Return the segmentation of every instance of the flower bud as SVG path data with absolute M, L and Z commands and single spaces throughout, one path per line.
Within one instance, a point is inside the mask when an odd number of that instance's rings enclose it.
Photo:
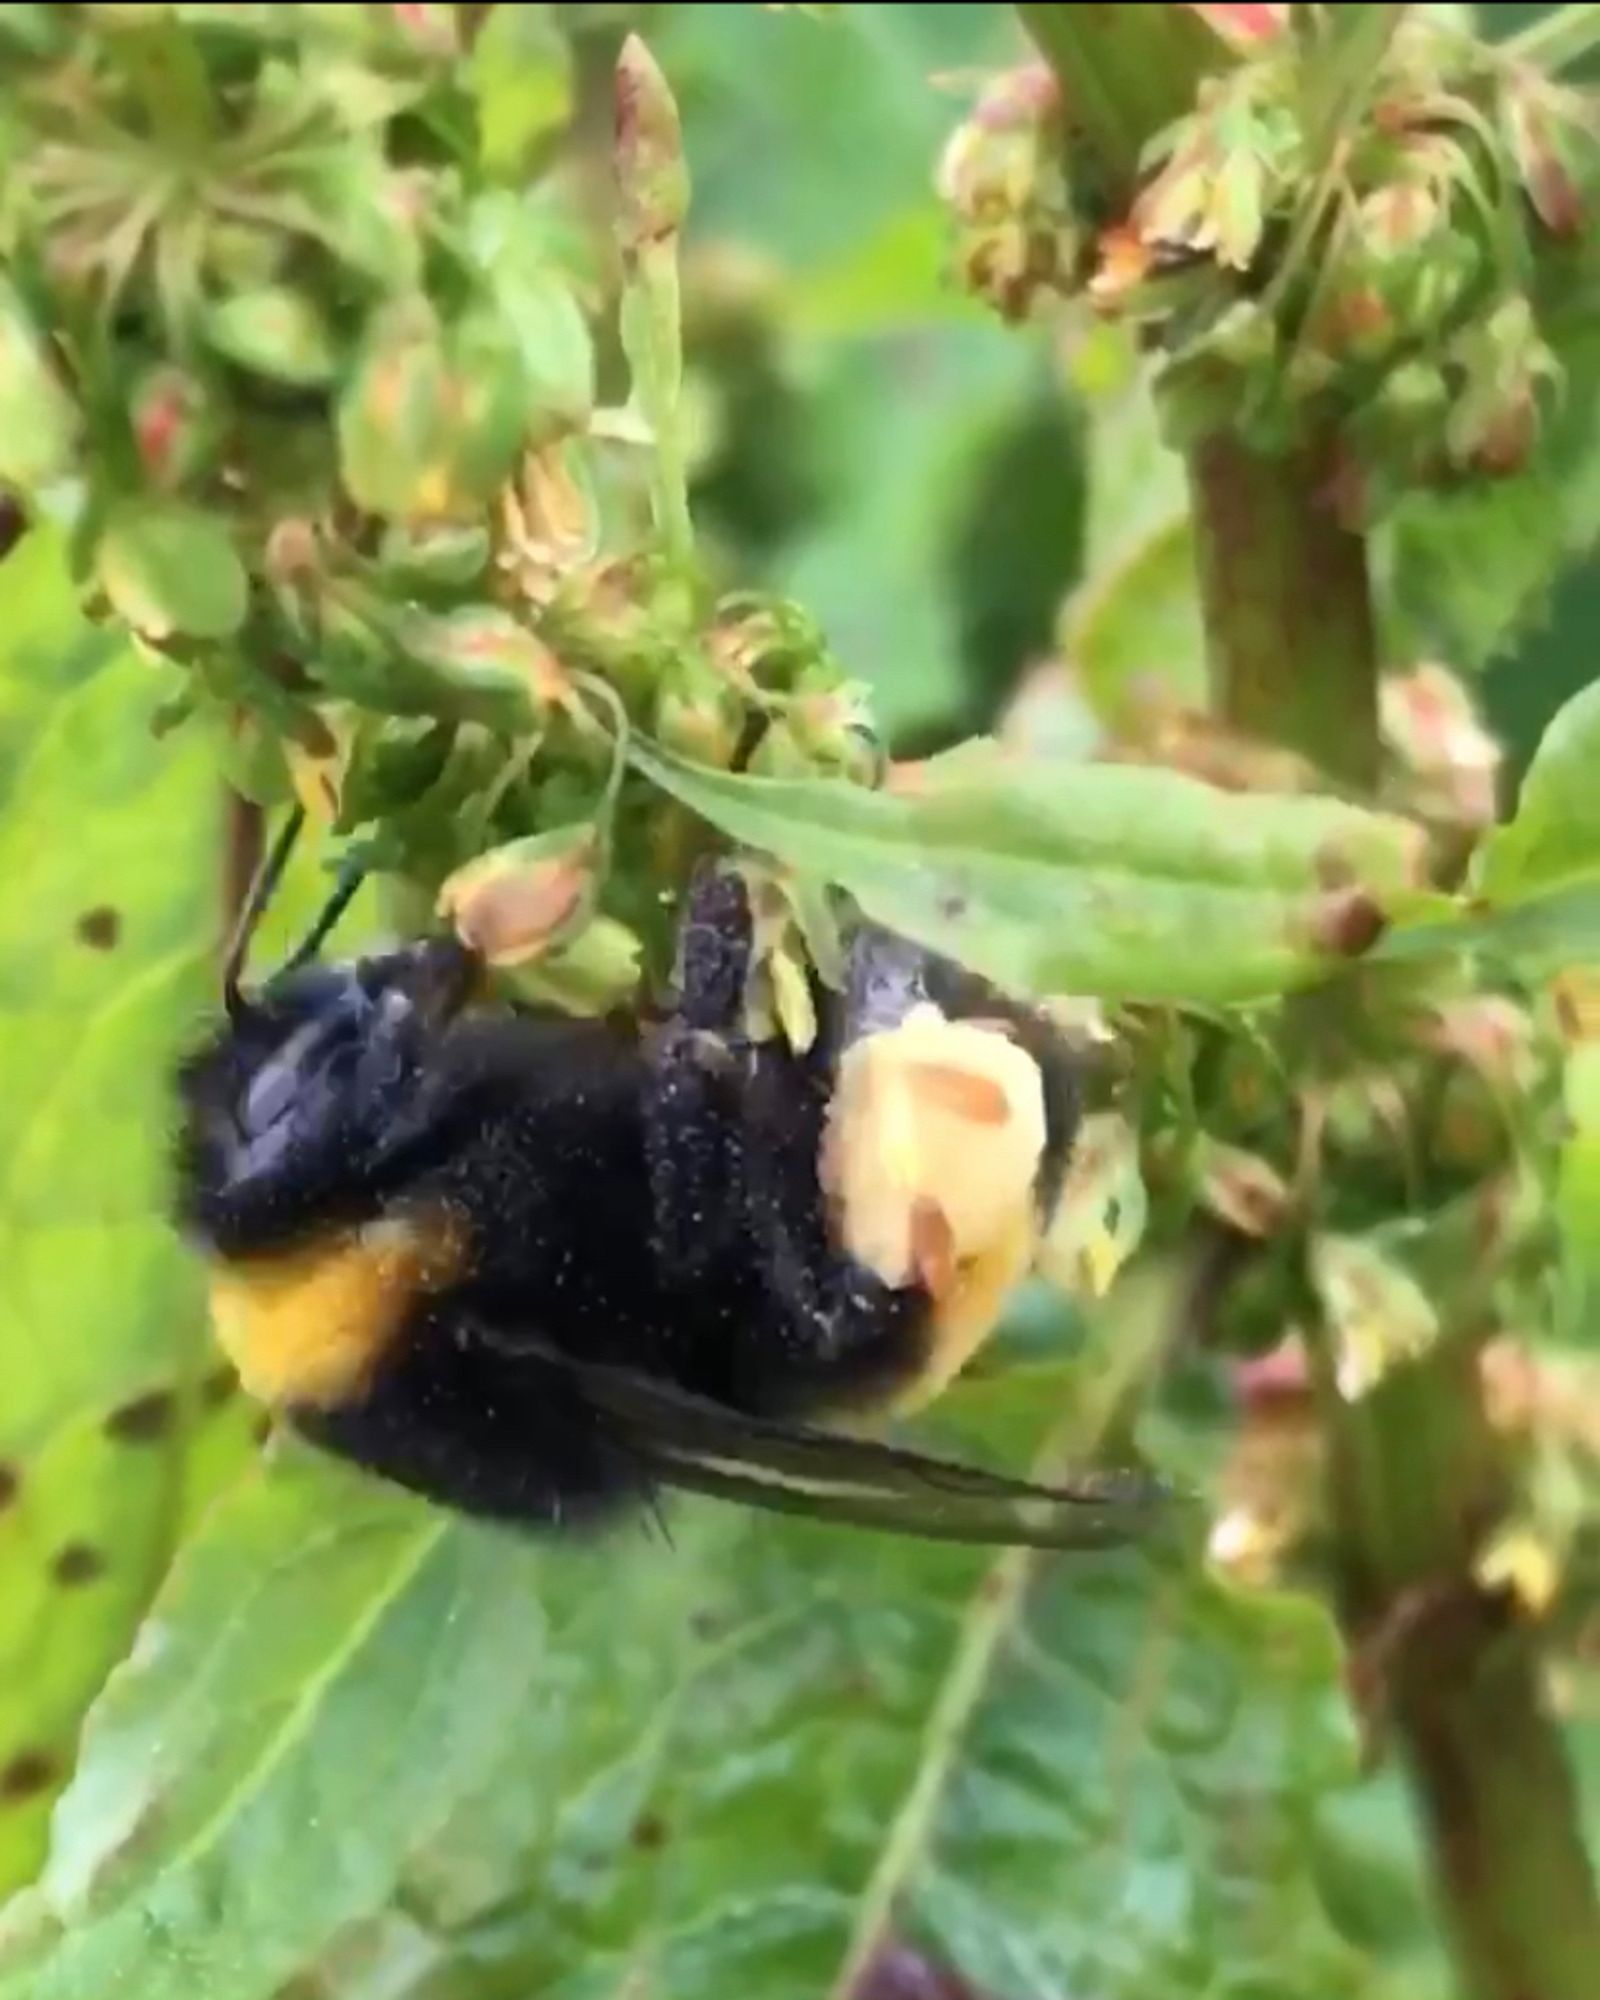
M 1041 292 L 1068 290 L 1075 272 L 1082 240 L 1062 165 L 1065 139 L 1058 86 L 1048 69 L 1029 65 L 992 77 L 970 117 L 952 134 L 938 168 L 937 191 L 957 220 L 957 259 L 965 285 L 1009 321 L 1025 319 Z
M 1266 1160 L 1249 1152 L 1208 1140 L 1199 1152 L 1199 1198 L 1206 1209 L 1231 1228 L 1251 1238 L 1263 1239 L 1277 1233 L 1287 1217 L 1290 1195 L 1282 1178 Z
M 1569 152 L 1575 139 L 1586 145 L 1589 138 L 1564 124 L 1549 84 L 1528 71 L 1516 71 L 1509 78 L 1503 101 L 1503 116 L 1513 158 L 1529 200 L 1544 226 L 1558 238 L 1575 238 L 1582 232 L 1585 221 L 1584 204 Z
M 661 689 L 656 706 L 655 735 L 669 749 L 700 764 L 717 769 L 728 769 L 740 740 L 740 710 L 728 691 L 718 688 L 690 691 L 668 687 Z
M 210 396 L 198 378 L 175 366 L 161 366 L 146 372 L 135 385 L 130 404 L 131 427 L 142 468 L 151 484 L 161 491 L 175 491 L 213 460 L 221 431 Z
M 620 201 L 619 236 L 625 255 L 636 255 L 647 244 L 678 234 L 688 212 L 690 184 L 676 103 L 662 70 L 639 35 L 629 34 L 619 55 L 615 80 L 615 162 Z
M 584 823 L 504 845 L 456 870 L 440 887 L 436 914 L 452 923 L 461 942 L 494 967 L 516 966 L 545 956 L 583 913 L 593 890 L 599 845 L 594 828 Z

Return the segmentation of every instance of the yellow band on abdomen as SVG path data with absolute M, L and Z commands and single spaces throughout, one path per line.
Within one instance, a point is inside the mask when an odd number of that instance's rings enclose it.
M 327 1407 L 363 1390 L 394 1340 L 418 1294 L 444 1284 L 461 1266 L 461 1242 L 450 1226 L 392 1217 L 283 1255 L 233 1261 L 214 1266 L 210 1282 L 210 1307 L 216 1336 L 238 1372 L 246 1393 L 268 1404 L 300 1403 Z

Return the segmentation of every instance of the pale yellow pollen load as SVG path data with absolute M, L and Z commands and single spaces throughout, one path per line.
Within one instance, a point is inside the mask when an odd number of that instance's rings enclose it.
M 460 1267 L 460 1243 L 448 1226 L 399 1218 L 381 1221 L 288 1255 L 233 1261 L 215 1267 L 209 1284 L 213 1329 L 249 1395 L 271 1406 L 291 1402 L 327 1407 L 365 1388 L 419 1293 L 439 1287 Z
M 1006 1034 L 991 1027 L 949 1020 L 933 1005 L 921 1005 L 894 1028 L 866 1036 L 847 1051 L 839 1065 L 822 1162 L 823 1183 L 834 1204 L 841 1242 L 847 1253 L 895 1287 L 919 1283 L 934 1299 L 934 1352 L 913 1393 L 917 1402 L 938 1394 L 988 1334 L 1010 1290 L 1028 1272 L 1035 1246 L 1034 1185 L 1046 1139 L 1043 1083 L 1035 1060 Z

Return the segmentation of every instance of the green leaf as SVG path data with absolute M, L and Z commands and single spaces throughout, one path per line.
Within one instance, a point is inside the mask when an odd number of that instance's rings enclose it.
M 0 1743 L 0 1897 L 35 1872 L 51 1803 L 73 1765 L 79 1719 L 129 1642 L 184 1519 L 240 1462 L 250 1416 L 206 1356 L 198 1288 L 165 1224 L 166 1174 L 158 1136 L 169 1127 L 168 1077 L 179 1039 L 203 1010 L 212 984 L 208 953 L 215 922 L 218 791 L 203 742 L 182 735 L 158 746 L 148 727 L 166 688 L 147 663 L 80 619 L 60 540 L 35 530 L 0 565 L 0 1193 Z
M 0 287 L 0 479 L 28 494 L 67 471 L 78 428 L 77 412 L 69 395 L 46 360 L 43 341 L 13 290 L 7 286 Z
M 486 171 L 495 177 L 521 178 L 536 147 L 569 120 L 572 95 L 572 51 L 547 4 L 492 9 L 473 45 L 469 68 L 478 103 L 481 156 Z
M 1465 668 L 1479 668 L 1505 654 L 1547 604 L 1552 584 L 1564 565 L 1592 549 L 1600 532 L 1600 346 L 1592 311 L 1585 305 L 1568 332 L 1551 337 L 1564 371 L 1560 396 L 1547 407 L 1541 440 L 1529 464 L 1510 478 L 1472 481 L 1450 494 L 1417 492 L 1404 498 L 1377 538 L 1389 652 L 1396 657 L 1440 655 Z
M 332 380 L 337 360 L 327 324 L 312 298 L 284 287 L 268 287 L 260 290 L 238 293 L 213 305 L 206 314 L 205 331 L 212 346 L 222 355 L 254 373 L 299 386 L 318 387 Z
M 157 641 L 176 634 L 199 638 L 225 638 L 240 629 L 248 604 L 248 579 L 226 527 L 217 518 L 192 507 L 142 500 L 122 503 L 111 514 L 96 551 L 97 577 L 116 611 L 134 629 Z
M 57 1813 L 49 1863 L 36 1893 L 13 1919 L 10 1959 L 0 1958 L 3 2000 L 169 2000 L 178 1989 L 216 2000 L 265 2000 L 344 1926 L 383 1907 L 407 1858 L 438 1831 L 451 1808 L 499 1769 L 504 1739 L 531 1698 L 542 1668 L 545 1623 L 526 1556 L 502 1537 L 474 1530 L 306 1453 L 295 1451 L 221 1503 L 182 1554 L 153 1611 L 144 1644 L 115 1678 L 89 1724 L 79 1769 Z
M 693 1504 L 671 1508 L 672 1556 L 621 1534 L 602 1550 L 553 1549 L 540 1566 L 548 1623 L 538 1687 L 504 1738 L 497 1768 L 407 1869 L 396 1913 L 345 1934 L 311 1990 L 403 2000 L 593 2000 L 643 1988 L 657 2000 L 809 2000 L 840 1993 L 888 1924 L 990 1994 L 1170 2000 L 1222 1994 L 1289 2000 L 1446 2000 L 1393 1781 L 1359 1785 L 1335 1638 L 1321 1609 L 1293 1595 L 1242 1596 L 1131 1552 L 1066 1560 L 937 1547 Z M 1074 1372 L 1049 1363 L 963 1391 L 964 1421 L 993 1435 L 1037 1436 L 1041 1410 L 1082 1412 L 1094 1394 Z M 1387 1844 L 1351 1837 L 1351 1808 L 1378 1822 Z
M 1424 914 L 1422 921 L 1401 923 L 1374 948 L 1373 957 L 1401 964 L 1474 951 L 1525 978 L 1536 979 L 1600 957 L 1600 881 L 1574 881 L 1549 892 L 1502 904 L 1461 902 Z
M 1600 687 L 1598 683 L 1573 696 L 1553 718 L 1525 775 L 1515 815 L 1491 834 L 1478 852 L 1470 894 L 1397 928 L 1377 946 L 1378 955 L 1399 962 L 1475 950 L 1530 979 L 1600 958 L 1600 823 L 1595 776 L 1600 767 Z
M 916 796 L 900 796 L 818 781 L 765 780 L 710 771 L 636 741 L 632 755 L 648 776 L 727 835 L 848 891 L 873 918 L 957 959 L 1014 991 L 1216 1003 L 1256 999 L 1325 974 L 1340 953 L 1318 939 L 1329 879 L 1361 885 L 1379 904 L 1408 905 L 1419 857 L 1414 830 L 1403 822 L 1325 799 L 1228 796 L 1172 771 L 963 755 L 958 776 L 926 776 Z
M 1205 656 L 1187 483 L 1182 459 L 1163 439 L 1148 376 L 1129 340 L 1116 328 L 1096 328 L 1074 358 L 1074 377 L 1085 407 L 1089 504 L 1085 521 L 1084 579 L 1062 607 L 1058 638 L 1062 656 L 1079 675 L 1098 716 L 1112 728 L 1129 717 L 1133 700 L 1157 692 L 1168 701 L 1199 707 L 1205 698 Z
M 500 317 L 499 336 L 509 333 L 519 353 L 532 420 L 529 443 L 583 427 L 595 402 L 595 362 L 588 321 L 553 258 L 545 220 L 524 200 L 506 191 L 487 195 L 474 204 L 469 226 L 474 256 L 483 270 Z
M 1479 894 L 1496 905 L 1519 900 L 1574 879 L 1600 874 L 1600 683 L 1595 683 L 1566 703 L 1552 720 L 1525 775 L 1514 817 L 1495 831 L 1480 852 L 1476 883 Z

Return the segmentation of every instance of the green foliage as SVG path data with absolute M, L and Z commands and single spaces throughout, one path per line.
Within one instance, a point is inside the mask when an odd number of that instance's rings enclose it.
M 1600 741 L 1600 710 L 1592 687 L 1569 700 L 1553 717 L 1524 777 L 1516 814 L 1493 831 L 1477 851 L 1471 900 L 1385 942 L 1384 953 L 1402 960 L 1463 945 L 1480 948 L 1532 978 L 1581 969 L 1593 957 L 1600 934 L 1600 826 L 1596 816 L 1594 774 Z
M 1319 798 L 1241 799 L 1223 820 L 1208 789 L 1176 773 L 1004 759 L 971 744 L 918 770 L 904 798 L 817 782 L 771 780 L 709 772 L 640 746 L 633 755 L 656 781 L 736 841 L 846 890 L 875 919 L 934 948 L 953 952 L 1007 989 L 1044 997 L 1067 992 L 1147 1002 L 1182 998 L 1195 1005 L 1260 999 L 1324 975 L 1347 953 L 1340 924 L 1351 891 L 1369 899 L 1374 918 L 1415 888 L 1419 847 L 1411 826 Z M 1332 876 L 1345 886 L 1332 896 L 1323 886 Z
M 1564 564 L 1591 551 L 1600 527 L 1600 349 L 1592 333 L 1592 306 L 1584 305 L 1556 349 L 1563 373 L 1535 460 L 1505 480 L 1448 494 L 1415 493 L 1399 502 L 1382 544 L 1393 645 L 1402 653 L 1437 651 L 1462 667 L 1480 668 L 1511 655 L 1529 628 L 1548 616 L 1551 587 Z
M 644 1535 L 604 1549 L 538 1548 L 458 1525 L 291 1451 L 233 1494 L 185 1550 L 154 1609 L 147 1646 L 115 1679 L 93 1720 L 40 1889 L 15 1915 L 4 2000 L 167 1994 L 180 1977 L 214 2000 L 271 1994 L 294 1972 L 311 1992 L 389 1992 L 406 2000 L 507 2000 L 522 1993 L 601 1994 L 645 1973 L 663 1996 L 825 1993 L 891 1921 L 1001 1991 L 1177 1994 L 1243 1970 L 1289 2000 L 1398 1994 L 1369 1950 L 1417 1944 L 1421 1923 L 1404 1853 L 1354 1858 L 1333 1810 L 1392 1815 L 1393 1791 L 1360 1781 L 1325 1616 L 1308 1600 L 1256 1601 L 1131 1553 L 1071 1562 L 835 1535 L 696 1503 L 672 1508 L 670 1550 Z M 1018 1369 L 962 1398 L 966 1434 L 1023 1446 L 1050 1407 L 1092 1412 L 1108 1354 Z
M 178 635 L 219 639 L 236 633 L 244 621 L 249 587 L 245 572 L 225 530 L 198 509 L 175 506 L 155 509 L 131 504 L 110 516 L 98 550 L 98 578 L 116 612 L 134 629 L 157 638 Z
M 249 1419 L 239 1404 L 215 1406 L 231 1385 L 210 1350 L 196 1277 L 174 1245 L 164 1219 L 168 1069 L 187 1022 L 205 1001 L 214 894 L 217 791 L 212 763 L 199 740 L 163 754 L 148 733 L 162 685 L 125 643 L 85 627 L 74 608 L 57 538 L 32 536 L 0 568 L 0 768 L 7 806 L 0 824 L 0 1094 L 0 1232 L 6 1276 L 0 1306 L 0 1886 L 29 1880 L 43 1853 L 48 1807 L 72 1766 L 80 1719 L 129 1643 L 194 1506 L 239 1457 Z
M 1505 901 L 1538 893 L 1600 869 L 1600 802 L 1595 793 L 1595 774 L 1600 765 L 1600 688 L 1590 688 L 1564 706 L 1552 721 L 1525 776 L 1514 819 L 1494 833 L 1481 850 L 1477 878 L 1479 892 L 1492 901 Z
M 519 1554 L 311 1463 L 298 1462 L 241 1486 L 188 1544 L 152 1614 L 145 1647 L 113 1681 L 86 1737 L 76 1780 L 58 1815 L 50 1862 L 38 1888 L 36 1924 L 59 1938 L 42 1948 L 28 1935 L 14 1945 L 22 1969 L 0 1973 L 0 1993 L 66 1997 L 115 1990 L 156 2000 L 182 1978 L 212 1999 L 273 1993 L 338 1926 L 373 1909 L 392 1891 L 407 1853 L 436 1830 L 457 1800 L 491 1773 L 543 1667 L 544 1615 L 519 1572 Z

